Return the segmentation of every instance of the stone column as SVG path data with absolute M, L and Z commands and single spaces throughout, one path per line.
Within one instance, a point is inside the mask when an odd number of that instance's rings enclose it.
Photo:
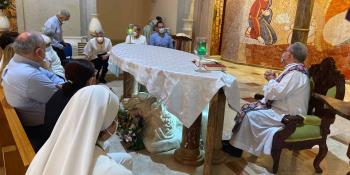
M 304 43 L 305 45 L 307 42 L 310 24 L 314 4 L 314 0 L 298 0 L 297 10 L 296 13 L 294 25 L 293 30 L 292 39 L 291 43 L 300 42 Z
M 96 0 L 80 0 L 80 7 L 81 27 L 81 35 L 84 36 L 88 36 L 88 31 L 89 23 L 92 17 L 92 15 L 97 13 L 96 6 Z
M 184 18 L 182 18 L 183 23 L 183 27 L 182 29 L 184 33 L 190 36 L 192 35 L 193 23 L 194 4 L 194 1 L 196 0 L 186 0 L 185 7 L 185 13 Z

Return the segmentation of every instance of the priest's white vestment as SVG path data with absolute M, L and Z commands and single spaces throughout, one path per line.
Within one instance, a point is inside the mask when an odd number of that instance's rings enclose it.
M 296 115 L 301 115 L 307 113 L 310 91 L 309 79 L 307 75 L 298 70 L 288 71 L 291 67 L 298 65 L 294 63 L 286 66 L 284 71 L 280 75 L 285 74 L 279 82 L 275 80 L 271 80 L 263 87 L 264 97 L 261 102 L 265 103 L 269 100 L 273 101 L 271 109 L 257 110 L 248 112 L 241 123 L 233 130 L 233 134 L 230 141 L 230 144 L 237 148 L 241 149 L 257 156 L 263 153 L 267 155 L 271 154 L 273 135 L 285 125 L 280 122 L 285 114 Z

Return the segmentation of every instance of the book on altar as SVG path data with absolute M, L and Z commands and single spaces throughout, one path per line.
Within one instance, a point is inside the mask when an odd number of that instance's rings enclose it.
M 201 62 L 202 65 L 209 64 L 213 64 L 218 63 L 217 60 L 213 59 L 202 59 Z M 192 61 L 195 65 L 199 66 L 199 59 L 197 58 Z
M 226 66 L 223 65 L 219 63 L 215 63 L 211 64 L 203 64 L 203 66 L 206 70 L 211 71 L 224 71 L 226 70 Z

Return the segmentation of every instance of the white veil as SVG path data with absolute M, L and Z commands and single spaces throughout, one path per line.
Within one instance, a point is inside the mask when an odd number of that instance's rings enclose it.
M 93 161 L 95 145 L 100 131 L 105 129 L 110 126 L 117 114 L 119 105 L 119 98 L 105 86 L 95 85 L 86 87 L 78 91 L 71 99 L 63 111 L 50 137 L 44 145 L 35 156 L 26 173 L 26 175 L 84 175 L 91 174 L 94 163 Z

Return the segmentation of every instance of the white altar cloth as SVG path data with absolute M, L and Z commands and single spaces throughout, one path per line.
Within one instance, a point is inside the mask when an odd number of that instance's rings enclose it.
M 233 76 L 220 71 L 202 72 L 196 72 L 197 66 L 191 62 L 193 59 L 198 58 L 196 55 L 182 51 L 154 46 L 144 45 L 126 44 L 122 43 L 117 45 L 112 48 L 112 52 L 110 56 L 110 62 L 117 65 L 123 70 L 133 75 L 136 81 L 145 86 L 150 94 L 162 100 L 168 111 L 177 116 L 182 123 L 188 128 L 193 124 L 202 111 L 219 89 L 223 87 L 229 105 L 236 111 L 240 111 L 240 99 L 237 79 Z

